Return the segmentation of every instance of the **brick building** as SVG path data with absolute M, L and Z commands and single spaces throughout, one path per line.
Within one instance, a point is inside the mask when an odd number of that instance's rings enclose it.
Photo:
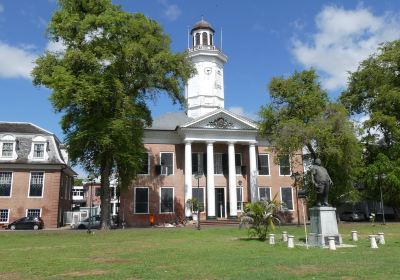
M 236 219 L 243 209 L 243 203 L 276 198 L 283 203 L 283 211 L 294 220 L 297 219 L 295 195 L 291 176 L 292 172 L 303 172 L 301 155 L 292 157 L 297 164 L 292 166 L 288 156 L 277 160 L 267 140 L 259 137 L 256 122 L 224 109 L 224 83 L 223 68 L 228 59 L 214 44 L 214 30 L 208 22 L 201 20 L 191 29 L 192 47 L 187 50 L 189 59 L 197 69 L 197 74 L 188 81 L 185 94 L 188 107 L 186 112 L 169 113 L 154 120 L 152 127 L 145 130 L 143 141 L 148 152 L 144 161 L 144 168 L 139 176 L 128 189 L 121 193 L 120 214 L 128 225 L 141 225 L 148 224 L 151 216 L 158 222 L 170 222 L 185 216 L 189 217 L 193 215 L 185 202 L 189 199 L 196 198 L 204 205 L 204 211 L 201 216 L 202 219 Z M 199 179 L 196 174 L 203 174 Z
M 62 226 L 64 212 L 71 210 L 71 190 L 73 183 L 73 178 L 76 174 L 68 164 L 68 155 L 64 147 L 53 133 L 47 131 L 31 123 L 0 122 L 0 224 L 6 224 L 25 216 L 40 216 L 44 221 L 45 227 L 50 228 Z

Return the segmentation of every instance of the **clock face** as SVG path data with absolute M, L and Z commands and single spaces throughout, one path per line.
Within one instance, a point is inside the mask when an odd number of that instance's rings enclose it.
M 205 67 L 204 70 L 205 74 L 210 75 L 212 72 L 212 68 L 210 67 Z

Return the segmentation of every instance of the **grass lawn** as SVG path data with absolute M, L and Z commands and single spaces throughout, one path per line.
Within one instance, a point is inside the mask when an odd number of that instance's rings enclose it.
M 108 232 L 96 232 L 93 236 L 82 231 L 0 232 L 0 279 L 176 279 L 400 279 L 400 224 L 378 225 L 374 227 L 368 224 L 346 224 L 339 226 L 343 241 L 348 244 L 356 244 L 350 240 L 351 229 L 359 230 L 359 240 L 356 248 L 341 248 L 336 251 L 314 248 L 308 250 L 304 247 L 289 249 L 279 241 L 277 245 L 271 246 L 264 242 L 247 239 L 247 231 L 233 227 L 213 228 L 205 228 L 199 231 L 192 228 L 140 229 L 117 230 Z M 386 244 L 375 250 L 369 248 L 368 234 L 380 232 L 385 232 Z M 279 237 L 283 229 L 295 235 L 296 239 L 305 237 L 302 228 L 292 226 L 278 228 L 274 231 Z

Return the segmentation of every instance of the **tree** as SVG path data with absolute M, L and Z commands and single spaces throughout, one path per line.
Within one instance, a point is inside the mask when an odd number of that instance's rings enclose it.
M 244 204 L 244 211 L 240 217 L 240 221 L 239 228 L 247 227 L 249 236 L 252 237 L 257 236 L 261 240 L 265 240 L 268 233 L 270 229 L 274 230 L 275 223 L 279 223 L 279 219 L 276 216 L 278 210 L 279 204 L 274 201 L 267 201 L 264 200 L 255 202 L 251 203 Z
M 371 200 L 380 200 L 380 188 L 382 188 L 383 199 L 386 205 L 392 207 L 397 217 L 400 217 L 400 211 L 399 207 L 400 203 L 400 159 L 392 160 L 380 152 L 376 157 L 374 162 L 367 165 L 360 177 L 364 184 L 365 191 L 365 198 Z
M 152 123 L 151 114 L 146 102 L 155 98 L 161 93 L 165 93 L 175 102 L 184 103 L 182 89 L 185 82 L 193 73 L 193 68 L 187 60 L 185 53 L 173 53 L 170 49 L 170 40 L 158 23 L 138 13 L 134 14 L 122 11 L 120 7 L 112 4 L 110 0 L 58 0 L 59 8 L 53 15 L 48 27 L 48 35 L 51 41 L 62 42 L 65 46 L 65 51 L 57 52 L 46 52 L 36 60 L 36 65 L 32 73 L 35 86 L 45 86 L 52 90 L 50 98 L 55 111 L 63 113 L 61 124 L 73 163 L 81 163 L 87 170 L 100 174 L 102 189 L 101 205 L 102 229 L 110 228 L 110 202 L 109 179 L 113 171 L 117 173 L 122 187 L 126 187 L 140 169 L 144 150 L 142 139 L 144 128 Z
M 83 184 L 83 179 L 78 178 L 74 178 L 74 186 L 82 186 Z
M 341 202 L 352 197 L 356 193 L 352 183 L 360 163 L 361 149 L 355 134 L 355 128 L 349 120 L 346 109 L 341 105 L 330 101 L 326 92 L 322 89 L 314 70 L 305 70 L 301 72 L 296 72 L 288 78 L 280 77 L 274 77 L 269 84 L 269 90 L 271 98 L 271 103 L 260 108 L 260 134 L 267 137 L 278 156 L 291 155 L 292 169 L 296 163 L 294 160 L 296 155 L 306 147 L 310 154 L 312 159 L 320 158 L 323 164 L 329 172 L 334 183 L 334 187 L 331 192 L 330 199 L 331 204 L 337 205 Z
M 370 177 L 377 174 L 377 167 L 381 165 L 391 167 L 384 171 L 387 175 L 391 174 L 386 180 L 390 180 L 391 184 L 384 184 L 384 194 L 392 194 L 400 180 L 400 174 L 395 170 L 399 167 L 400 147 L 400 53 L 400 40 L 391 42 L 388 42 L 382 45 L 377 53 L 373 54 L 359 65 L 357 71 L 350 73 L 348 87 L 341 95 L 340 100 L 353 115 L 361 114 L 370 118 L 362 124 L 366 132 L 362 139 L 364 147 L 364 159 L 366 170 L 360 176 L 360 180 L 369 182 L 366 189 L 366 196 L 371 198 L 376 197 L 376 186 L 372 187 L 372 182 Z M 400 201 L 394 202 L 391 195 L 385 195 L 385 202 L 399 209 L 400 205 Z

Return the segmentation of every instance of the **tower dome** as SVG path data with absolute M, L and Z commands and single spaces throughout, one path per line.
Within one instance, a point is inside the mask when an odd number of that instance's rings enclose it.
M 192 29 L 191 32 L 192 35 L 193 33 L 193 32 L 199 29 L 207 29 L 211 31 L 213 32 L 211 33 L 215 33 L 215 31 L 212 27 L 211 24 L 206 21 L 202 18 L 201 20 L 196 23 L 195 24 Z
M 214 44 L 214 35 L 215 31 L 212 27 L 211 24 L 206 21 L 202 18 L 201 20 L 196 23 L 193 27 L 191 31 L 191 33 L 193 40 L 193 47 L 202 46 L 213 46 Z

